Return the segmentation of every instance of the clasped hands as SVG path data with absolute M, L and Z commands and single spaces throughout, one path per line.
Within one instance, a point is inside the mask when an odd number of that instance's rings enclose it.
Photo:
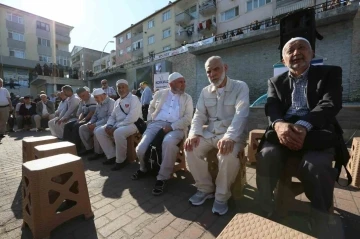
M 301 149 L 302 149 L 305 138 L 307 134 L 307 129 L 303 126 L 280 121 L 275 123 L 274 128 L 281 144 L 285 146 L 291 150 L 297 151 Z
M 217 145 L 220 154 L 227 155 L 232 152 L 234 147 L 235 141 L 231 140 L 233 139 L 225 138 L 223 138 L 218 141 Z M 191 151 L 199 145 L 200 141 L 200 137 L 202 137 L 203 136 L 196 135 L 191 137 L 190 137 L 185 141 L 184 148 L 185 150 L 190 152 Z

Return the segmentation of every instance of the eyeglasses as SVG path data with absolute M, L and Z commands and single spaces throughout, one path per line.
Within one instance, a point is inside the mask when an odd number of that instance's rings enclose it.
M 102 85 L 106 85 L 108 83 L 102 83 Z

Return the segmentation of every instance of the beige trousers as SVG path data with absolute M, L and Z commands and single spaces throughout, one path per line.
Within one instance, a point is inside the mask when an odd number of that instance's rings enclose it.
M 184 130 L 175 130 L 167 133 L 164 138 L 162 144 L 162 161 L 161 166 L 159 172 L 157 176 L 157 180 L 166 180 L 170 179 L 173 172 L 173 170 L 176 160 L 177 153 L 179 152 L 179 147 L 177 146 L 184 137 Z M 137 156 L 140 162 L 140 170 L 144 172 L 147 171 L 145 162 L 144 157 L 147 150 L 150 144 L 154 139 L 156 135 L 160 129 L 166 126 L 170 126 L 171 123 L 163 121 L 152 121 L 147 127 L 146 131 L 145 131 L 139 144 L 136 149 Z
M 9 116 L 9 107 L 1 107 L 0 110 L 0 134 L 5 134 L 6 130 L 6 127 Z
M 41 128 L 41 122 L 42 116 L 38 115 L 35 115 L 34 118 L 35 123 L 35 127 L 38 129 Z M 54 118 L 55 116 L 54 114 L 50 114 L 48 118 L 48 120 L 50 120 Z
M 87 124 L 83 124 L 85 125 L 81 125 L 79 129 L 79 135 L 83 144 L 84 144 L 86 150 L 89 150 L 94 148 L 94 152 L 97 154 L 102 154 L 103 152 L 97 139 L 95 134 L 94 134 L 95 131 L 101 127 L 102 126 L 95 127 L 94 132 L 93 132 L 91 132 L 88 128 Z
M 64 131 L 64 127 L 66 123 L 76 120 L 76 118 L 70 119 L 68 122 L 59 124 L 55 123 L 55 121 L 59 118 L 57 117 L 54 118 L 48 122 L 48 125 L 52 135 L 58 138 L 62 139 L 63 137 Z
M 208 163 L 206 160 L 207 153 L 212 149 L 217 147 L 218 137 L 214 137 L 209 139 L 202 138 L 201 136 L 199 145 L 195 148 L 191 152 L 185 151 L 185 156 L 190 170 L 195 180 L 195 185 L 199 191 L 207 193 L 215 192 L 215 196 L 216 200 L 221 201 L 227 201 L 231 196 L 231 192 L 230 188 L 232 184 L 235 180 L 240 167 L 240 163 L 238 157 L 238 153 L 244 147 L 240 144 L 235 143 L 234 147 L 233 152 L 227 155 L 217 154 L 218 162 L 218 167 L 219 171 L 215 181 L 216 188 L 212 181 L 212 178 L 208 170 Z
M 100 145 L 105 154 L 107 159 L 110 159 L 116 157 L 116 163 L 121 163 L 125 161 L 127 156 L 127 138 L 137 132 L 137 128 L 134 123 L 129 125 L 120 127 L 115 130 L 113 134 L 114 138 L 110 137 L 105 131 L 106 126 L 103 126 L 99 128 L 94 132 L 96 137 L 97 138 Z M 115 145 L 114 143 L 115 140 Z

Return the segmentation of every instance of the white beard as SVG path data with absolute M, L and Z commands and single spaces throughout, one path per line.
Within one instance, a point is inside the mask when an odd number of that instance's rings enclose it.
M 220 85 L 222 84 L 225 79 L 226 75 L 225 70 L 220 77 L 220 78 L 217 82 L 213 82 L 209 79 L 208 79 L 211 85 L 215 86 L 216 88 Z

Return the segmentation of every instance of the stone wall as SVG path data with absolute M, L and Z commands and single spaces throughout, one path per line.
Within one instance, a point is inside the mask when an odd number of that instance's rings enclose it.
M 250 102 L 254 101 L 259 97 L 267 92 L 267 80 L 273 76 L 273 65 L 279 62 L 279 36 L 254 42 L 248 44 L 232 47 L 200 55 L 197 56 L 197 61 L 196 65 L 197 69 L 197 94 L 199 94 L 202 87 L 208 84 L 204 68 L 204 64 L 207 58 L 214 55 L 220 55 L 229 67 L 228 74 L 230 78 L 236 79 L 244 81 L 248 84 L 250 91 Z M 347 101 L 356 99 L 354 93 L 360 91 L 359 80 L 353 72 L 350 88 L 350 66 L 357 70 L 352 70 L 359 74 L 360 66 L 355 64 L 351 65 L 352 59 L 357 56 L 352 53 L 352 46 L 354 46 L 353 29 L 353 21 L 343 21 L 338 23 L 320 27 L 317 29 L 320 34 L 324 36 L 324 40 L 316 42 L 316 58 L 324 58 L 324 64 L 329 65 L 337 65 L 342 67 L 343 71 L 343 100 Z M 360 38 L 358 35 L 356 39 L 358 47 L 360 44 Z

